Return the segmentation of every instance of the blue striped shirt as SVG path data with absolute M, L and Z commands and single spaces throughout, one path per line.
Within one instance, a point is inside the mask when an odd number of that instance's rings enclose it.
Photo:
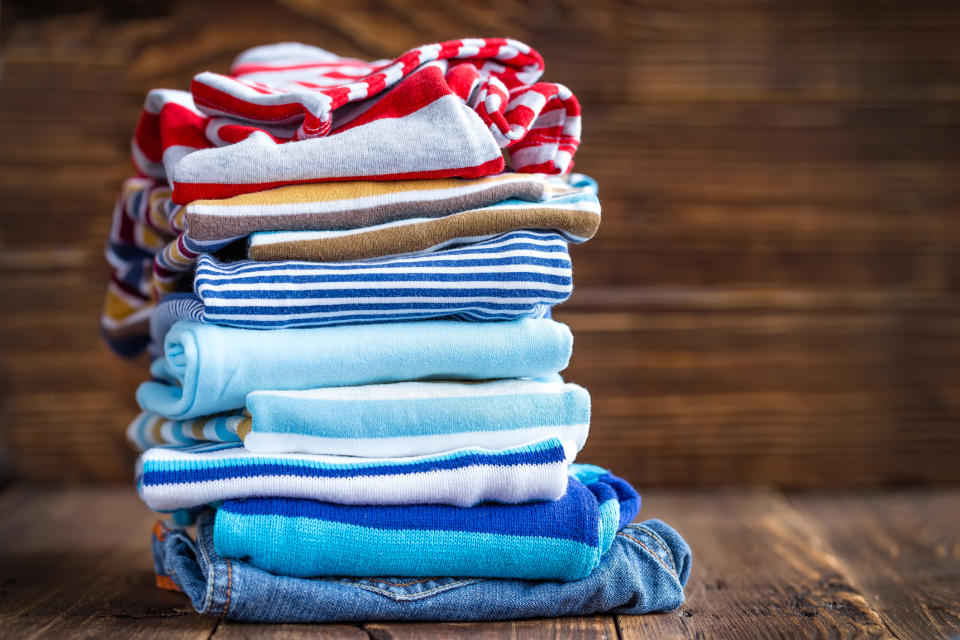
M 204 306 L 202 318 L 205 322 L 245 328 L 307 327 L 448 317 L 476 321 L 492 321 L 545 316 L 551 307 L 566 300 L 572 291 L 572 269 L 566 241 L 558 232 L 516 231 L 482 242 L 427 254 L 341 263 L 320 263 L 297 261 L 266 262 L 244 261 L 223 264 L 207 254 L 199 259 L 194 286 Z

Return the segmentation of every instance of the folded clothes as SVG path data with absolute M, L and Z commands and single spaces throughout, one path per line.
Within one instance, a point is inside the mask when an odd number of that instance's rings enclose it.
M 595 194 L 581 190 L 557 195 L 544 202 L 531 202 L 515 199 L 506 200 L 497 204 L 434 218 L 413 218 L 359 229 L 257 232 L 250 236 L 248 256 L 255 260 L 281 260 L 340 261 L 369 259 L 436 251 L 451 245 L 471 243 L 491 239 L 501 234 L 519 230 L 551 230 L 560 233 L 569 242 L 582 243 L 595 234 L 600 222 L 600 205 Z
M 196 543 L 186 529 L 159 522 L 154 527 L 152 543 L 157 586 L 187 594 L 198 613 L 250 622 L 342 622 L 390 620 L 425 621 L 479 621 L 605 613 L 631 615 L 673 610 L 684 602 L 683 588 L 688 579 L 692 562 L 689 546 L 677 532 L 659 520 L 628 524 L 617 533 L 609 549 L 602 555 L 596 569 L 582 579 L 569 582 L 439 577 L 416 579 L 400 577 L 359 578 L 355 577 L 299 578 L 277 575 L 258 568 L 244 560 L 223 558 L 214 547 L 214 518 L 204 514 L 198 522 Z
M 190 238 L 200 241 L 231 240 L 259 231 L 322 230 L 358 229 L 406 219 L 433 218 L 489 206 L 508 200 L 539 202 L 581 191 L 581 181 L 584 187 L 592 185 L 591 179 L 576 174 L 577 183 L 571 184 L 558 177 L 549 178 L 540 174 L 503 173 L 471 180 L 457 179 L 328 182 L 281 187 L 219 200 L 198 200 L 186 205 L 185 218 Z
M 557 377 L 556 381 L 504 380 L 477 383 L 461 382 L 411 382 L 293 391 L 254 391 L 247 396 L 246 403 L 250 417 L 241 417 L 234 429 L 248 450 L 260 453 L 294 452 L 369 457 L 384 457 L 422 455 L 469 447 L 499 450 L 550 437 L 573 442 L 578 452 L 587 438 L 590 415 L 590 395 L 583 387 L 565 383 Z
M 142 411 L 127 428 L 127 439 L 139 452 L 155 447 L 174 447 L 209 442 L 241 443 L 253 453 L 308 453 L 326 455 L 369 457 L 419 456 L 472 447 L 501 450 L 548 438 L 572 442 L 578 452 L 584 444 L 589 430 L 590 396 L 582 387 L 564 383 L 558 375 L 548 379 L 519 379 L 482 382 L 404 382 L 293 391 L 255 391 L 247 395 L 247 410 L 188 420 L 170 420 L 157 414 Z
M 101 321 L 102 332 L 115 351 L 127 357 L 140 353 L 146 342 L 146 323 L 157 300 L 163 299 L 180 289 L 189 288 L 198 255 L 215 252 L 255 231 L 349 229 L 416 217 L 441 216 L 491 205 L 508 199 L 540 201 L 580 192 L 595 193 L 595 182 L 578 174 L 570 177 L 576 188 L 559 179 L 535 174 L 506 173 L 477 179 L 413 180 L 386 182 L 334 182 L 283 187 L 222 200 L 202 200 L 185 207 L 172 203 L 170 188 L 162 181 L 134 177 L 125 181 L 116 205 L 105 254 L 113 269 Z
M 506 166 L 496 141 L 479 116 L 450 89 L 441 69 L 430 65 L 408 76 L 392 89 L 371 99 L 364 111 L 323 137 L 295 138 L 295 128 L 254 123 L 233 116 L 213 117 L 202 113 L 203 103 L 194 101 L 189 93 L 162 89 L 149 92 L 133 143 L 133 161 L 142 174 L 168 179 L 173 188 L 173 200 L 181 205 L 198 199 L 221 198 L 287 185 L 336 180 L 403 180 L 459 177 L 474 178 L 501 172 Z
M 300 454 L 256 454 L 238 445 L 230 447 L 203 445 L 179 448 L 156 447 L 145 452 L 138 461 L 137 476 L 140 495 L 149 508 L 160 511 L 170 511 L 223 501 L 254 497 L 310 499 L 346 505 L 393 505 L 436 504 L 468 507 L 484 501 L 515 503 L 536 500 L 555 500 L 564 494 L 567 484 L 567 469 L 577 452 L 575 443 L 550 438 L 498 451 L 479 448 L 468 448 L 426 456 L 370 458 Z
M 427 379 L 474 380 L 549 376 L 567 367 L 572 348 L 572 336 L 567 326 L 545 318 L 501 322 L 470 322 L 439 320 L 383 324 L 349 325 L 308 329 L 247 330 L 188 321 L 177 322 L 166 335 L 163 358 L 155 360 L 150 371 L 156 380 L 142 383 L 136 392 L 140 408 L 178 421 L 243 408 L 248 393 L 264 389 L 293 390 Z
M 414 256 L 334 263 L 291 261 L 266 262 L 246 261 L 223 263 L 207 255 L 199 258 L 194 283 L 195 291 L 204 303 L 203 321 L 234 327 L 256 328 L 310 327 L 444 317 L 478 321 L 509 320 L 521 317 L 542 317 L 548 308 L 567 300 L 572 290 L 572 272 L 566 239 L 554 232 L 516 231 L 483 242 Z
M 311 500 L 256 498 L 224 501 L 217 511 L 213 540 L 217 553 L 227 558 L 239 558 L 272 573 L 297 577 L 353 575 L 361 577 L 394 575 L 414 578 L 440 576 L 575 580 L 583 578 L 599 565 L 603 553 L 609 549 L 617 531 L 636 517 L 640 498 L 628 483 L 593 465 L 573 465 L 565 494 L 557 501 L 514 504 L 483 503 L 468 509 L 441 505 L 349 506 Z
M 164 297 L 161 302 L 157 304 L 149 318 L 149 353 L 153 358 L 163 357 L 163 347 L 166 335 L 176 322 L 184 320 L 202 321 L 204 307 L 202 302 L 194 293 L 173 293 Z
M 148 342 L 147 327 L 156 297 L 154 288 L 156 264 L 159 258 L 183 231 L 184 218 L 180 207 L 170 202 L 170 189 L 151 179 L 131 178 L 124 182 L 121 193 L 115 205 L 105 253 L 112 270 L 100 323 L 102 334 L 110 346 L 120 355 L 131 357 L 141 352 Z M 163 270 L 166 287 L 172 290 L 184 270 Z
M 508 38 L 456 40 L 412 49 L 395 60 L 368 62 L 340 57 L 318 48 L 291 42 L 259 47 L 241 54 L 232 67 L 230 76 L 204 72 L 193 78 L 191 93 L 161 89 L 149 92 L 132 143 L 134 163 L 143 175 L 170 180 L 178 204 L 202 198 L 219 198 L 288 184 L 328 180 L 475 177 L 496 173 L 505 166 L 499 148 L 509 146 L 512 165 L 521 172 L 566 173 L 580 140 L 580 106 L 573 94 L 562 85 L 537 81 L 545 68 L 539 54 L 525 44 Z
M 240 443 L 241 439 L 237 432 L 237 426 L 247 418 L 242 413 L 210 416 L 189 420 L 169 420 L 162 416 L 142 411 L 129 425 L 126 432 L 127 439 L 133 447 L 139 451 L 145 451 L 153 447 L 175 447 L 210 442 Z

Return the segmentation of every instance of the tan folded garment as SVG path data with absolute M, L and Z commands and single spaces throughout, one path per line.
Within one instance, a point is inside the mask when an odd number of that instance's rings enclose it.
M 512 198 L 528 201 L 543 201 L 556 192 L 555 181 L 539 174 L 506 173 L 472 180 L 460 179 L 334 182 L 289 186 L 217 200 L 197 200 L 186 206 L 186 219 L 189 236 L 200 242 L 241 237 L 257 231 L 274 230 L 316 230 L 349 229 L 372 226 L 403 219 L 436 217 L 486 206 Z
M 426 252 L 455 244 L 465 244 L 491 238 L 515 230 L 553 230 L 561 233 L 571 242 L 579 243 L 591 238 L 596 232 L 600 222 L 600 203 L 590 190 L 559 187 L 557 192 L 544 202 L 526 202 L 513 199 L 498 204 L 433 218 L 413 218 L 357 229 L 329 231 L 262 232 L 250 236 L 249 258 L 262 261 L 285 260 L 302 260 L 324 262 L 349 261 Z

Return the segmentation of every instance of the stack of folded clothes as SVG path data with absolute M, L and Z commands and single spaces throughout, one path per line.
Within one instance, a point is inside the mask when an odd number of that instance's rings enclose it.
M 418 47 L 391 61 L 363 62 L 291 42 L 256 48 L 239 56 L 229 75 L 201 73 L 188 91 L 156 90 L 149 93 L 131 146 L 139 176 L 126 181 L 115 211 L 107 252 L 113 270 L 102 322 L 103 335 L 118 352 L 132 357 L 147 348 L 155 359 L 136 397 L 143 411 L 128 428 L 128 438 L 142 453 L 137 466 L 138 491 L 149 508 L 175 516 L 154 529 L 153 546 L 158 585 L 186 592 L 200 612 L 252 621 L 481 620 L 603 612 L 642 613 L 679 607 L 690 566 L 690 551 L 680 536 L 659 520 L 634 524 L 641 498 L 627 482 L 596 466 L 572 463 L 587 439 L 591 403 L 587 391 L 560 378 L 573 349 L 570 330 L 549 315 L 572 291 L 569 245 L 592 238 L 601 220 L 595 182 L 569 171 L 580 136 L 580 104 L 564 86 L 539 81 L 544 61 L 531 47 L 510 39 L 468 39 Z

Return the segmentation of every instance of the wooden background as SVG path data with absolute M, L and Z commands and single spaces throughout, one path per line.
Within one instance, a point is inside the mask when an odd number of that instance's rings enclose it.
M 104 3 L 81 9 L 75 2 L 4 2 L 0 93 L 0 435 L 8 477 L 59 483 L 131 480 L 133 455 L 122 438 L 146 364 L 113 358 L 98 336 L 97 321 L 107 275 L 102 249 L 114 196 L 130 168 L 127 143 L 146 90 L 159 86 L 186 88 L 194 72 L 226 69 L 233 56 L 247 46 L 294 39 L 360 58 L 392 57 L 417 44 L 463 36 L 508 35 L 537 47 L 547 60 L 546 78 L 571 86 L 584 106 L 584 137 L 576 166 L 599 179 L 605 219 L 598 238 L 574 251 L 576 293 L 557 315 L 576 332 L 575 356 L 567 377 L 592 390 L 595 420 L 582 459 L 609 466 L 642 486 L 769 482 L 788 488 L 960 482 L 960 6 L 953 2 L 869 2 L 728 0 L 720 2 L 455 2 L 291 0 L 235 2 Z

